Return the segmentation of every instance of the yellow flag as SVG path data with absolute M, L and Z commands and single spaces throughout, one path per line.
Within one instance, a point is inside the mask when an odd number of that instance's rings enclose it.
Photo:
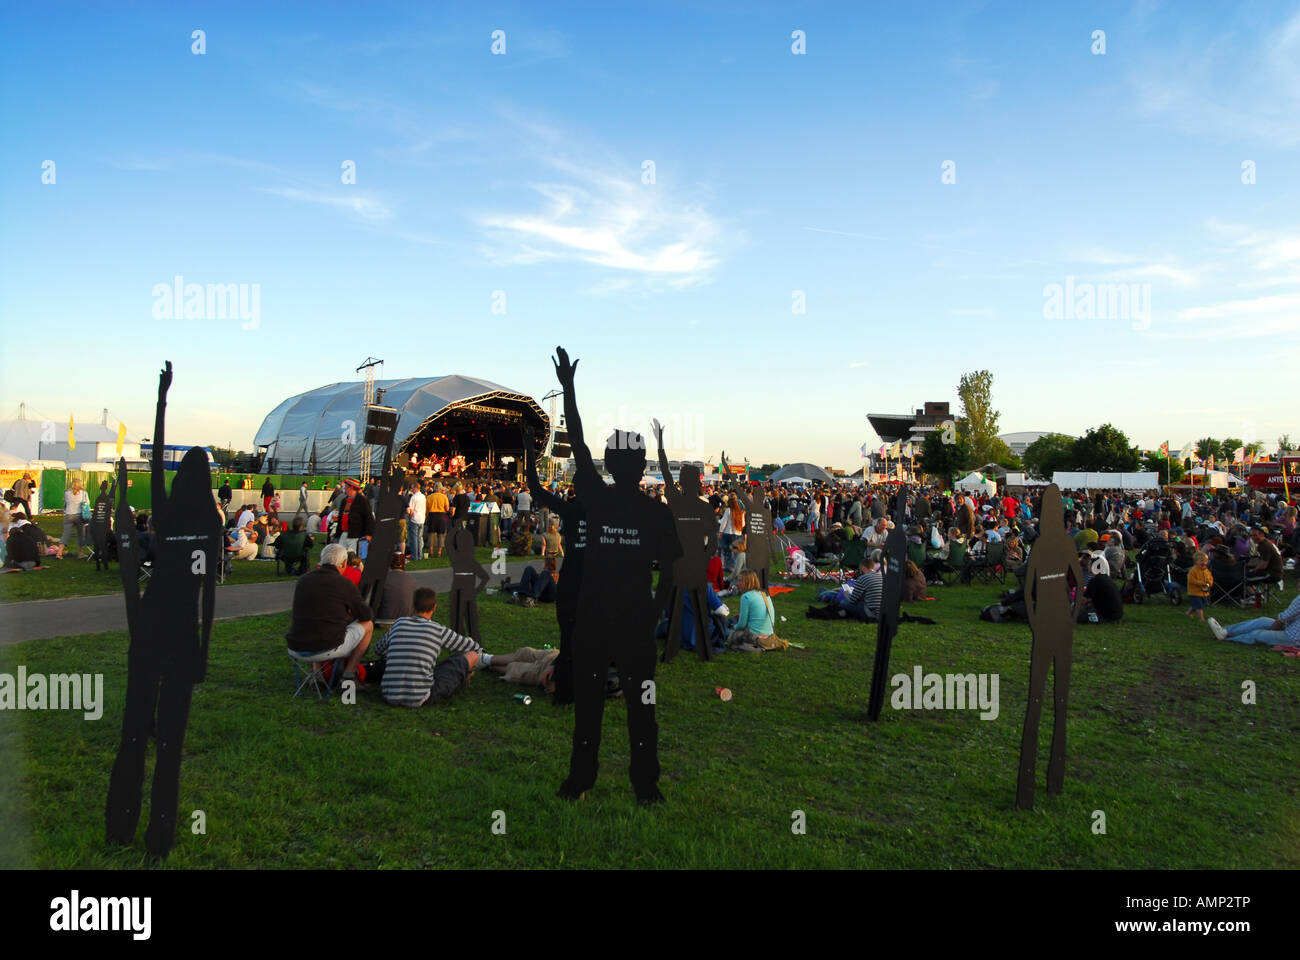
M 76 446 L 74 432 L 74 424 L 72 415 L 70 413 L 68 444 L 69 450 L 73 450 Z
M 123 447 L 126 439 L 126 428 L 124 423 L 120 423 L 117 431 L 116 450 L 116 456 L 121 457 L 123 451 Z

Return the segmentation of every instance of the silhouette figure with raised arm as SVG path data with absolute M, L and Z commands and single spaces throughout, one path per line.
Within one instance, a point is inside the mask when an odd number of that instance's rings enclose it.
M 110 779 L 106 808 L 107 840 L 128 846 L 133 841 L 140 817 L 147 744 L 151 734 L 157 742 L 149 824 L 144 838 L 148 851 L 158 858 L 166 857 L 175 844 L 182 749 L 194 684 L 204 680 L 213 618 L 215 580 L 223 546 L 221 521 L 213 502 L 207 453 L 200 447 L 191 448 L 183 458 L 167 494 L 163 456 L 166 395 L 172 380 L 171 362 L 160 375 L 151 469 L 151 501 L 154 536 L 152 574 L 142 596 L 139 590 L 141 549 L 127 495 L 126 462 L 119 459 L 117 489 L 120 495 L 115 524 L 121 577 L 124 585 L 129 633 L 128 678 L 121 741 Z
M 670 509 L 639 490 L 646 463 L 645 442 L 639 434 L 617 429 L 608 439 L 603 462 L 615 481 L 608 487 L 597 471 L 584 437 L 573 386 L 577 361 L 571 362 L 563 348 L 557 348 L 556 372 L 564 392 L 564 410 L 577 467 L 574 484 L 587 521 L 586 555 L 573 636 L 575 723 L 569 772 L 558 793 L 563 797 L 579 799 L 596 781 L 608 664 L 613 660 L 619 673 L 626 705 L 631 755 L 630 776 L 638 801 L 647 804 L 664 800 L 658 786 L 660 772 L 654 683 L 657 649 L 654 633 L 659 614 L 664 609 L 666 581 L 662 579 L 652 595 L 652 564 L 658 560 L 660 571 L 669 571 L 682 552 Z
M 660 578 L 670 577 L 670 585 L 667 590 L 669 615 L 669 633 L 663 658 L 665 662 L 672 661 L 679 649 L 685 598 L 689 596 L 693 612 L 697 654 L 700 659 L 712 660 L 706 587 L 708 562 L 717 552 L 717 523 L 711 506 L 701 498 L 702 491 L 699 468 L 691 464 L 683 464 L 675 484 L 663 444 L 663 429 L 657 419 L 653 423 L 664 487 L 683 553 L 670 570 L 660 570 Z
M 905 562 L 907 558 L 907 536 L 905 531 L 906 497 L 899 493 L 894 500 L 894 526 L 887 536 L 885 547 L 887 565 L 878 613 L 877 639 L 868 710 L 869 721 L 878 721 L 885 701 L 892 643 L 897 631 Z
M 1033 808 L 1036 764 L 1040 720 L 1048 670 L 1052 667 L 1054 678 L 1054 725 L 1047 779 L 1048 795 L 1062 793 L 1066 754 L 1066 722 L 1074 627 L 1083 587 L 1082 573 L 1075 544 L 1065 531 L 1064 507 L 1059 487 L 1051 483 L 1042 495 L 1039 536 L 1031 547 L 1025 579 L 1025 598 L 1032 638 L 1029 694 L 1022 738 L 1016 805 L 1018 809 Z
M 536 508 L 545 507 L 561 519 L 565 541 L 565 549 L 556 592 L 556 614 L 560 632 L 559 653 L 554 663 L 554 704 L 565 704 L 574 702 L 573 659 L 573 632 L 576 619 L 583 572 L 587 532 L 585 516 L 581 502 L 576 498 L 561 497 L 541 487 L 536 466 L 537 454 L 535 434 L 530 426 L 524 426 L 523 431 L 527 485 Z

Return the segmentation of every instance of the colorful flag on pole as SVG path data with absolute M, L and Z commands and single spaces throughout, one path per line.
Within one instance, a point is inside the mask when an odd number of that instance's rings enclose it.
M 1191 443 L 1187 443 L 1179 452 L 1179 460 L 1185 460 L 1194 455 L 1196 451 L 1194 445 Z
M 116 450 L 116 454 L 119 458 L 122 456 L 124 444 L 126 439 L 126 428 L 124 423 L 120 423 L 117 431 Z
M 70 413 L 68 443 L 69 450 L 75 449 L 76 444 L 75 442 L 73 417 Z
M 1159 448 L 1159 456 L 1165 459 L 1169 459 L 1169 442 L 1165 441 Z
M 899 458 L 901 455 L 901 441 L 895 441 L 889 449 L 889 455 L 895 458 Z
M 1213 454 L 1211 454 L 1206 461 L 1207 469 L 1213 470 L 1215 462 L 1215 458 Z
M 1237 448 L 1234 452 L 1233 459 L 1233 463 L 1240 463 L 1244 462 L 1245 454 L 1245 446 Z
M 867 446 L 865 442 L 861 446 L 860 451 L 861 459 L 866 459 L 868 455 L 867 452 Z
M 887 457 L 887 445 L 882 444 L 878 451 L 878 455 L 882 458 Z

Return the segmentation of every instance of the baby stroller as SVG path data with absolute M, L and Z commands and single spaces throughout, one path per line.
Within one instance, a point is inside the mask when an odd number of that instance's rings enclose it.
M 1184 591 L 1174 579 L 1171 568 L 1173 561 L 1173 550 L 1168 541 L 1152 538 L 1144 544 L 1135 557 L 1133 574 L 1125 589 L 1126 599 L 1141 605 L 1154 590 L 1162 590 L 1172 606 L 1181 606 Z

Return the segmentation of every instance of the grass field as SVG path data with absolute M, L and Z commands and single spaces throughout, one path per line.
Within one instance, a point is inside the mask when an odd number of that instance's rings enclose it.
M 1295 761 L 1300 699 L 1300 660 L 1219 640 L 1165 603 L 1129 606 L 1121 625 L 1079 627 L 1075 635 L 1065 792 L 1048 798 L 1043 785 L 1052 717 L 1049 697 L 1042 722 L 1035 810 L 1012 809 L 1031 648 L 1027 626 L 982 624 L 975 615 L 999 587 L 932 588 L 937 600 L 904 608 L 939 620 L 936 626 L 903 623 L 894 646 L 891 674 L 925 671 L 998 674 L 999 717 L 982 722 L 975 711 L 886 711 L 878 725 L 864 721 L 875 626 L 804 619 L 812 586 L 775 598 L 782 634 L 807 649 L 757 655 L 730 653 L 708 664 L 685 652 L 656 675 L 665 805 L 639 808 L 629 786 L 625 707 L 619 699 L 607 703 L 600 779 L 584 800 L 571 804 L 553 795 L 566 770 L 573 712 L 538 697 L 530 707 L 511 699 L 520 689 L 480 672 L 467 692 L 448 704 L 416 710 L 387 707 L 372 687 L 351 704 L 292 698 L 292 670 L 283 650 L 287 615 L 222 622 L 215 629 L 207 683 L 196 686 L 181 785 L 181 833 L 168 868 L 530 867 L 1027 868 L 1275 868 L 1300 866 L 1300 772 Z M 0 866 L 139 868 L 149 864 L 140 839 L 130 850 L 104 843 L 104 800 L 121 722 L 127 637 L 119 633 L 43 640 L 0 649 L 0 671 L 104 673 L 107 706 L 99 722 L 55 711 L 0 714 L 0 821 L 16 826 L 0 838 Z M 481 603 L 484 634 L 493 653 L 555 641 L 553 608 L 521 609 L 487 597 Z M 196 808 L 206 814 L 206 835 L 187 829 Z M 1245 680 L 1256 684 L 1257 704 L 1241 703 Z M 806 816 L 806 835 L 791 832 L 795 810 Z M 1216 614 L 1226 622 L 1255 615 L 1252 610 Z M 1094 811 L 1105 812 L 1106 833 L 1094 833 Z M 713 693 L 719 683 L 735 691 L 728 704 Z
M 118 567 L 114 564 L 109 571 L 96 571 L 93 561 L 69 557 L 61 559 L 47 559 L 45 569 L 25 572 L 11 572 L 0 576 L 0 604 L 25 601 L 118 593 L 122 588 Z M 232 585 L 292 579 L 286 572 L 277 575 L 274 561 L 235 561 L 225 585 Z M 62 516 L 44 515 L 37 518 L 39 525 L 54 537 L 61 536 Z M 450 566 L 445 556 L 440 559 L 427 559 L 409 563 L 406 569 L 412 571 Z M 316 535 L 316 542 L 311 551 L 311 559 L 314 566 L 324 545 L 322 535 Z M 476 548 L 476 557 L 486 567 L 491 561 L 491 548 Z

